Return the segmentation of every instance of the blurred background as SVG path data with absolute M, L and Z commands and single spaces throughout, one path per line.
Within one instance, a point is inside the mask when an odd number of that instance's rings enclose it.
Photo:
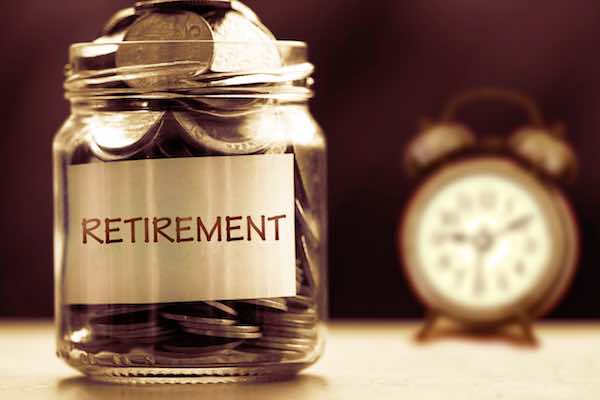
M 600 318 L 600 299 L 597 288 L 600 277 L 600 248 L 597 244 L 600 215 L 600 175 L 596 163 L 600 149 L 600 44 L 600 4 L 593 0 L 549 0 L 525 1 L 423 0 L 415 1 L 305 0 L 301 1 L 249 0 L 245 3 L 254 8 L 279 39 L 294 39 L 308 41 L 316 68 L 317 95 L 311 107 L 329 139 L 330 221 L 330 304 L 332 317 L 419 317 L 423 311 L 407 286 L 396 255 L 395 234 L 398 218 L 415 184 L 405 176 L 402 166 L 403 147 L 417 131 L 420 118 L 438 116 L 444 102 L 456 93 L 477 86 L 498 86 L 523 91 L 539 102 L 548 121 L 564 121 L 580 162 L 579 180 L 566 189 L 579 218 L 582 237 L 582 257 L 574 285 L 550 318 Z M 134 2 L 126 0 L 35 0 L 3 4 L 4 20 L 0 27 L 0 49 L 4 60 L 0 65 L 0 73 L 4 94 L 0 98 L 4 127 L 0 137 L 0 169 L 4 188 L 0 197 L 0 316 L 51 316 L 53 307 L 51 142 L 54 134 L 69 113 L 69 105 L 63 98 L 63 72 L 70 43 L 92 40 L 113 12 Z M 478 128 L 496 132 L 508 132 L 514 122 L 491 114 Z

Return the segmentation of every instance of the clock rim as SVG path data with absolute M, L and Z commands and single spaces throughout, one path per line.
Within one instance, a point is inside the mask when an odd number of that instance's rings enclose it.
M 574 211 L 564 194 L 556 188 L 552 188 L 552 194 L 555 198 L 559 213 L 562 218 L 561 220 L 564 226 L 565 242 L 564 266 L 561 272 L 561 276 L 557 278 L 555 284 L 550 290 L 547 297 L 541 301 L 537 308 L 537 313 L 533 316 L 540 317 L 545 315 L 550 312 L 557 306 L 572 284 L 577 268 L 581 253 L 580 235 L 576 216 Z
M 510 158 L 499 156 L 481 156 L 451 162 L 427 177 L 412 195 L 406 206 L 398 227 L 397 247 L 404 272 L 414 292 L 423 304 L 434 310 L 438 310 L 455 319 L 474 324 L 494 324 L 518 316 L 525 315 L 529 317 L 538 316 L 541 311 L 548 311 L 551 307 L 550 300 L 556 302 L 560 297 L 553 293 L 553 289 L 567 290 L 568 284 L 559 284 L 563 276 L 572 277 L 575 265 L 565 266 L 567 230 L 563 223 L 568 219 L 560 209 L 554 195 L 541 180 Z M 491 172 L 508 179 L 528 188 L 549 224 L 551 238 L 554 245 L 551 250 L 550 260 L 545 272 L 531 289 L 522 294 L 514 301 L 500 307 L 493 307 L 483 310 L 474 309 L 444 295 L 431 284 L 420 267 L 414 246 L 416 227 L 425 206 L 435 193 L 452 181 L 466 176 L 478 174 L 482 171 Z M 565 267 L 572 272 L 565 274 Z M 573 243 L 578 243 L 575 237 Z

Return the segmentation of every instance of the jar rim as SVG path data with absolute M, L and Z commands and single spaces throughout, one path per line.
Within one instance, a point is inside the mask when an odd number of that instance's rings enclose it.
M 140 94 L 164 97 L 166 91 L 173 95 L 205 95 L 281 96 L 285 94 L 299 95 L 303 98 L 310 97 L 314 67 L 308 60 L 308 47 L 305 42 L 284 40 L 271 42 L 249 41 L 177 40 L 157 40 L 153 41 L 136 41 L 75 43 L 70 47 L 69 60 L 66 70 L 65 92 L 68 98 L 73 99 L 81 97 L 129 97 Z M 266 54 L 265 63 L 258 62 L 254 66 L 248 59 L 256 47 L 256 59 L 261 60 L 261 55 Z M 230 65 L 224 64 L 223 60 L 230 61 L 229 54 L 239 52 L 244 56 Z M 215 54 L 220 54 L 220 65 L 212 70 Z M 119 54 L 126 54 L 126 62 L 119 64 Z M 149 61 L 138 58 L 138 54 L 149 54 Z M 166 48 L 172 45 L 177 57 L 172 57 L 172 51 Z M 278 52 L 277 61 L 268 58 Z M 165 60 L 161 61 L 162 54 L 166 54 Z M 222 52 L 216 53 L 217 47 Z M 146 49 L 140 53 L 140 48 Z

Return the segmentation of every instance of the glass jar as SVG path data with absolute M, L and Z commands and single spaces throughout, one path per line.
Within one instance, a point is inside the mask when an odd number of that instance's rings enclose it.
M 222 54 L 235 54 L 261 44 L 196 41 L 83 43 L 72 46 L 65 87 L 73 111 L 54 139 L 55 219 L 55 267 L 58 356 L 77 369 L 98 380 L 127 383 L 225 382 L 270 379 L 292 375 L 315 362 L 322 353 L 326 315 L 326 159 L 324 138 L 308 109 L 307 102 L 312 95 L 312 65 L 308 63 L 306 45 L 299 42 L 276 42 L 283 65 L 268 71 L 234 71 L 197 75 L 198 60 L 182 60 L 164 65 L 110 68 L 117 52 L 153 54 L 176 51 L 189 54 L 218 45 Z

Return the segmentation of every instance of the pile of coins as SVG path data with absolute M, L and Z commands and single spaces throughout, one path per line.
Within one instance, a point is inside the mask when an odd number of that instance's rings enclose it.
M 224 301 L 208 301 L 149 304 L 66 305 L 62 309 L 65 336 L 62 349 L 67 352 L 80 352 L 80 362 L 113 366 L 133 365 L 176 366 L 302 359 L 317 347 L 318 335 L 321 246 L 319 226 L 305 181 L 308 168 L 289 136 L 286 107 L 259 96 L 161 96 L 161 89 L 172 91 L 191 87 L 229 88 L 233 94 L 243 92 L 245 84 L 253 85 L 252 94 L 260 84 L 273 90 L 273 86 L 310 75 L 313 66 L 287 69 L 273 36 L 252 11 L 238 1 L 213 0 L 179 1 L 151 0 L 136 3 L 135 7 L 118 12 L 106 25 L 97 49 L 74 58 L 68 72 L 67 89 L 76 92 L 78 82 L 85 81 L 85 88 L 109 89 L 116 93 L 126 87 L 124 99 L 104 99 L 100 109 L 89 117 L 90 133 L 81 141 L 74 144 L 69 161 L 70 165 L 141 159 L 295 153 L 296 281 L 298 295 L 294 297 Z M 138 100 L 131 100 L 131 89 L 137 93 L 153 93 L 144 102 L 142 111 Z M 158 42 L 167 40 L 194 40 L 199 42 L 170 45 Z M 252 41 L 253 46 L 233 46 L 220 42 Z
M 297 268 L 297 280 L 300 287 L 299 293 L 296 297 L 241 300 L 129 305 L 70 305 L 63 308 L 70 331 L 63 344 L 68 352 L 79 351 L 85 357 L 80 357 L 80 361 L 113 366 L 128 365 L 152 365 L 156 366 L 185 365 L 194 366 L 212 362 L 235 363 L 265 361 L 300 360 L 316 349 L 319 332 L 316 298 L 306 276 L 311 273 L 300 264 Z
M 239 92 L 247 94 L 267 93 L 273 90 L 273 84 L 283 84 L 289 87 L 290 82 L 305 80 L 313 71 L 313 65 L 307 62 L 296 62 L 293 47 L 280 48 L 273 34 L 261 22 L 254 12 L 238 1 L 218 1 L 150 0 L 137 2 L 135 6 L 116 13 L 105 26 L 101 36 L 91 45 L 74 45 L 71 52 L 71 62 L 67 67 L 67 77 L 65 88 L 70 96 L 84 89 L 100 92 L 104 89 L 110 89 L 112 94 L 166 90 L 210 88 L 213 96 L 216 88 L 224 93 Z

